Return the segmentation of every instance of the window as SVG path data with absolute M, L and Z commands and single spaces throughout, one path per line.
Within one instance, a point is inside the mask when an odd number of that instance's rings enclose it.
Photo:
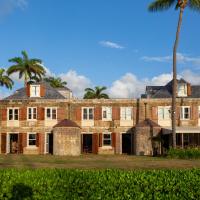
M 28 110 L 28 120 L 36 120 L 37 118 L 37 108 L 35 108 L 29 107 Z
M 120 110 L 120 119 L 123 120 L 132 120 L 132 108 L 130 107 L 121 107 Z
M 188 106 L 182 106 L 181 109 L 181 119 L 185 120 L 186 119 L 190 119 L 190 107 Z
M 161 120 L 169 120 L 170 118 L 170 116 L 171 110 L 169 106 L 160 107 L 159 105 L 158 110 L 158 119 Z
M 111 133 L 104 133 L 103 136 L 103 146 L 111 146 L 112 142 L 111 141 Z
M 55 120 L 57 119 L 57 108 L 46 108 L 46 119 Z
M 110 107 L 102 107 L 102 119 L 105 120 L 112 120 L 112 108 Z
M 178 86 L 178 96 L 187 96 L 187 84 L 181 83 L 179 83 Z
M 19 109 L 17 108 L 12 108 L 8 109 L 8 116 L 9 114 L 8 118 L 10 121 L 13 120 L 19 120 Z
M 32 146 L 32 147 L 36 146 L 36 133 L 28 133 L 28 146 Z
M 83 114 L 82 119 L 85 120 L 93 120 L 94 118 L 94 109 L 92 108 L 83 108 L 82 111 Z
M 30 97 L 40 97 L 40 85 L 31 85 L 30 88 Z

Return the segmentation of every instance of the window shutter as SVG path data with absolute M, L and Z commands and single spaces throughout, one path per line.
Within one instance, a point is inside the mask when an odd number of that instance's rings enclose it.
M 44 145 L 45 139 L 45 135 L 41 133 L 38 133 L 39 139 L 39 147 L 38 145 L 39 149 L 39 154 L 44 154 Z
M 111 135 L 112 139 L 112 147 L 115 148 L 116 146 L 116 133 L 112 133 L 112 137 Z
M 1 133 L 1 153 L 6 153 L 6 138 L 7 134 L 5 133 Z
M 112 119 L 115 120 L 120 120 L 120 108 L 116 106 L 115 105 L 112 109 Z
M 93 133 L 92 138 L 92 152 L 95 154 L 99 153 L 98 152 L 98 134 L 97 133 Z
M 22 133 L 22 139 L 23 147 L 27 147 L 27 133 Z
M 23 153 L 23 133 L 19 133 L 19 141 L 18 145 L 19 149 L 18 148 L 19 153 Z
M 103 137 L 102 139 L 102 133 L 99 133 L 99 147 L 102 147 L 102 141 Z
M 77 109 L 76 107 L 75 113 L 76 119 L 77 121 L 81 121 L 81 108 L 79 106 Z

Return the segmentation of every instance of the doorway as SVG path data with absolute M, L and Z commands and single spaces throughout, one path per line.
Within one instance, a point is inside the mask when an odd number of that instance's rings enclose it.
M 82 152 L 85 153 L 92 153 L 92 134 L 83 134 L 82 137 Z
M 123 133 L 122 136 L 122 154 L 126 154 L 130 155 L 132 152 L 132 145 L 131 138 L 132 140 L 131 133 Z
M 18 134 L 14 133 L 10 133 L 12 134 L 8 134 L 10 135 L 10 140 L 9 138 L 10 144 L 10 149 L 9 147 L 10 151 L 9 153 L 13 154 L 17 154 L 19 151 L 19 143 L 18 139 L 19 141 Z
M 46 154 L 53 154 L 53 133 L 46 133 Z

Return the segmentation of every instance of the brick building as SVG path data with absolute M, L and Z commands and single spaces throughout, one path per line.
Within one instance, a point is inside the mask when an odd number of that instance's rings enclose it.
M 60 88 L 56 89 L 45 83 L 41 83 L 29 85 L 25 88 L 20 89 L 10 96 L 0 101 L 0 153 L 46 154 L 49 153 L 57 155 L 80 155 L 81 153 L 116 154 L 122 154 L 151 155 L 154 153 L 163 153 L 171 144 L 171 124 L 170 113 L 172 85 L 170 81 L 166 86 L 147 86 L 145 94 L 139 99 L 93 99 L 87 100 L 74 98 L 71 91 L 67 88 Z M 192 86 L 181 78 L 178 82 L 177 113 L 177 145 L 183 148 L 190 146 L 200 146 L 200 120 L 199 116 L 200 104 L 200 86 Z

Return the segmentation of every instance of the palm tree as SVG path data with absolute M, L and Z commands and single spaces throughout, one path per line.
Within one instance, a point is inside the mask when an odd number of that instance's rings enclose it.
M 37 77 L 41 80 L 43 76 L 44 76 L 46 72 L 43 66 L 42 67 L 42 62 L 40 59 L 32 58 L 34 59 L 29 59 L 28 55 L 26 51 L 22 51 L 22 57 L 15 57 L 11 59 L 9 59 L 9 63 L 10 62 L 14 63 L 14 65 L 10 66 L 7 71 L 8 75 L 10 75 L 17 72 L 19 73 L 19 78 L 20 80 L 23 76 L 24 77 L 24 81 L 25 87 L 27 83 L 29 79 L 30 81 L 32 76 L 33 78 L 33 76 Z
M 62 80 L 60 77 L 48 77 L 44 78 L 45 81 L 49 83 L 50 83 L 51 87 L 56 88 L 62 88 L 66 86 L 67 84 L 67 82 L 63 81 Z
M 14 83 L 11 78 L 7 75 L 5 69 L 2 69 L 1 67 L 0 72 L 0 86 L 4 86 L 9 89 L 12 89 L 12 87 Z
M 109 96 L 105 93 L 103 93 L 101 92 L 107 89 L 106 87 L 102 87 L 96 86 L 94 89 L 90 88 L 86 88 L 85 91 L 86 92 L 84 96 L 84 99 L 99 99 L 103 98 L 105 99 L 109 99 Z
M 177 87 L 177 51 L 179 39 L 180 32 L 182 21 L 183 13 L 185 8 L 188 7 L 194 10 L 200 11 L 200 0 L 153 0 L 155 1 L 151 3 L 148 8 L 149 11 L 161 11 L 166 10 L 174 6 L 176 10 L 180 9 L 179 16 L 178 25 L 177 27 L 176 36 L 173 49 L 173 76 L 172 103 L 172 134 L 173 144 L 173 148 L 176 148 L 176 107 Z

